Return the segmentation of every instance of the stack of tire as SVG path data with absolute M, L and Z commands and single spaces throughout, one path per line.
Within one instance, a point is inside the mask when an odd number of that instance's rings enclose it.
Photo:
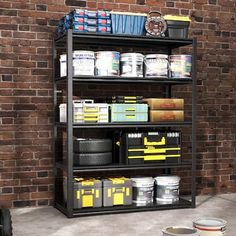
M 12 236 L 12 226 L 11 215 L 9 209 L 0 209 L 0 236 Z
M 108 139 L 83 139 L 79 138 L 79 139 L 74 140 L 74 166 L 85 166 L 104 165 L 111 164 L 112 162 L 112 140 Z

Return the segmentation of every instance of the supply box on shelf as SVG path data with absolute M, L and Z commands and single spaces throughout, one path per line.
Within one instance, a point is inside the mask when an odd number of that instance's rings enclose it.
M 144 33 L 144 27 L 147 14 L 138 13 L 124 12 L 119 12 L 111 11 L 112 29 L 112 33 L 115 34 L 134 35 L 143 35 Z
M 148 98 L 143 101 L 146 102 L 151 110 L 180 110 L 184 109 L 184 99 L 176 99 L 158 98 Z
M 132 203 L 132 180 L 124 177 L 119 177 L 117 178 L 110 178 L 104 179 L 102 180 L 103 184 L 103 205 L 104 207 L 108 206 L 125 205 L 131 205 Z
M 165 15 L 164 18 L 166 20 L 167 24 L 167 31 L 168 37 L 173 38 L 188 38 L 188 30 L 191 19 L 187 16 L 179 16 L 169 15 Z
M 147 122 L 148 120 L 148 105 L 146 104 L 111 104 L 111 122 Z
M 184 111 L 182 110 L 150 110 L 150 121 L 153 122 L 180 122 L 184 121 Z
M 74 178 L 74 204 L 73 208 L 75 209 L 91 207 L 92 208 L 98 207 L 102 207 L 102 183 L 100 180 L 92 178 L 84 179 L 86 178 Z M 63 186 L 64 194 L 64 198 L 66 202 L 67 200 L 67 178 L 64 178 Z
M 73 122 L 76 123 L 86 123 L 90 122 L 97 123 L 107 123 L 109 120 L 109 105 L 105 103 L 96 103 L 95 104 L 93 100 L 77 100 L 73 101 Z M 67 104 L 61 104 L 60 107 L 60 122 L 66 122 L 67 120 L 66 110 L 67 108 Z
M 132 103 L 136 104 L 136 103 L 138 104 L 143 103 L 143 96 L 113 96 L 107 99 L 109 101 L 107 102 L 114 103 L 124 103 L 131 104 L 129 103 L 133 104 Z
M 181 152 L 181 133 L 177 131 L 172 131 L 170 132 L 149 132 L 129 133 L 125 133 L 121 135 L 120 144 L 120 153 L 119 151 L 120 158 L 120 162 L 128 164 L 138 164 L 154 162 L 165 162 L 176 163 L 180 162 Z

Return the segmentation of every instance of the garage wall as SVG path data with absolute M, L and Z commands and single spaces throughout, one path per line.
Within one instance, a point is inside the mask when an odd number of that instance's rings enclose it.
M 12 207 L 35 206 L 51 204 L 53 189 L 52 169 L 53 165 L 52 152 L 52 94 L 52 41 L 54 29 L 59 19 L 73 7 L 83 7 L 91 9 L 102 9 L 139 12 L 147 12 L 151 10 L 159 10 L 165 14 L 191 15 L 192 19 L 190 36 L 198 37 L 198 130 L 197 156 L 198 160 L 198 193 L 236 192 L 236 167 L 235 158 L 236 134 L 236 33 L 236 2 L 232 0 L 112 0 L 87 1 L 75 0 L 3 0 L 0 3 L 0 155 L 0 206 Z

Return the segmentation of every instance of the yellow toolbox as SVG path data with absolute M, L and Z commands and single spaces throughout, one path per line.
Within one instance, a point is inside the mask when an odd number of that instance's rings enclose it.
M 132 203 L 132 180 L 128 178 L 122 177 L 116 177 L 118 178 L 113 178 L 103 179 L 103 205 L 104 207 L 108 206 L 121 205 L 131 205 Z
M 98 207 L 102 207 L 102 183 L 100 180 L 92 178 L 86 178 L 88 179 L 82 178 L 74 178 L 74 209 L 91 207 L 92 208 Z M 67 178 L 64 178 L 64 195 L 66 199 L 67 193 L 66 195 L 67 190 L 66 185 L 67 187 Z
M 162 132 L 124 133 L 122 136 L 120 144 L 121 150 L 120 154 L 120 158 L 121 162 L 128 164 L 138 164 L 154 162 L 159 161 L 170 162 L 175 163 L 180 161 L 181 153 L 181 133 L 177 131 L 172 131 L 170 132 Z

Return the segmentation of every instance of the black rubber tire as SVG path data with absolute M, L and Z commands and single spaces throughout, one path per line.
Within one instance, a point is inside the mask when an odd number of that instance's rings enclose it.
M 107 152 L 105 153 L 88 153 L 74 154 L 74 165 L 77 166 L 89 166 L 100 165 L 104 165 L 111 164 L 112 162 L 112 152 Z
M 0 231 L 0 236 L 12 236 L 12 224 L 11 215 L 9 209 L 0 209 L 0 224 L 2 227 L 2 229 Z
M 74 140 L 74 153 L 100 153 L 111 152 L 112 150 L 112 140 L 108 139 L 86 139 L 82 140 Z

